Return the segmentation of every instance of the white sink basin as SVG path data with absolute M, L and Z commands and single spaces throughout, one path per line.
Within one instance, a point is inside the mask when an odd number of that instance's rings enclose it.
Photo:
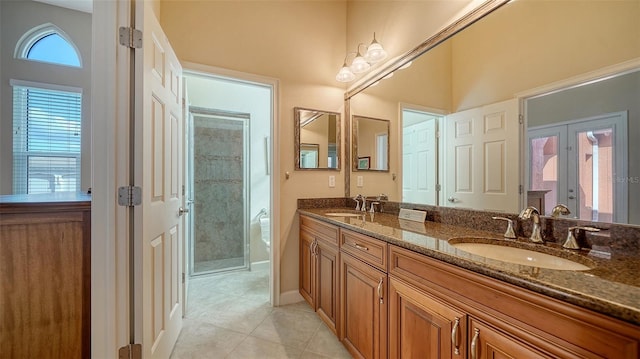
M 335 217 L 360 217 L 364 214 L 360 214 L 348 212 L 329 212 L 331 213 L 327 213 L 323 214 L 326 216 Z
M 465 242 L 455 243 L 448 243 L 456 248 L 469 253 L 501 261 L 517 264 L 550 269 L 579 271 L 590 270 L 591 268 L 587 266 L 569 259 L 564 258 L 548 254 L 520 248 L 506 246 L 498 244 Z

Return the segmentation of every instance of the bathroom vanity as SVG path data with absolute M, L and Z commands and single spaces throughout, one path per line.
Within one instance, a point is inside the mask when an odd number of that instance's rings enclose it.
M 91 341 L 90 314 L 91 293 L 90 278 L 90 220 L 91 198 L 85 194 L 68 193 L 60 194 L 53 193 L 38 195 L 0 195 L 0 358 L 89 358 Z
M 493 358 L 497 357 L 536 358 L 638 358 L 640 354 L 640 281 L 637 277 L 640 260 L 637 253 L 613 253 L 607 258 L 562 249 L 553 244 L 532 244 L 523 239 L 505 242 L 500 233 L 434 222 L 409 222 L 387 213 L 359 213 L 341 208 L 300 209 L 300 292 L 332 329 L 353 356 L 359 358 Z M 587 270 L 561 270 L 511 263 L 465 252 L 454 245 L 461 242 L 488 242 L 545 252 L 586 266 Z

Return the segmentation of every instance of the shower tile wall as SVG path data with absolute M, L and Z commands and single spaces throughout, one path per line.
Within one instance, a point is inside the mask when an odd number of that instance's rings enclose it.
M 234 258 L 240 258 L 239 265 L 243 265 L 244 251 L 244 206 L 243 183 L 243 122 L 206 117 L 194 116 L 194 185 L 195 207 L 195 233 L 194 258 L 196 272 L 198 272 L 198 263 Z

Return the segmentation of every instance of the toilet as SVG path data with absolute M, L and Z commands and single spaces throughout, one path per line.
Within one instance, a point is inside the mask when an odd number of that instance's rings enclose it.
M 270 219 L 267 214 L 265 210 L 260 216 L 259 219 L 261 235 L 261 240 L 265 243 L 267 252 L 271 251 L 270 250 Z

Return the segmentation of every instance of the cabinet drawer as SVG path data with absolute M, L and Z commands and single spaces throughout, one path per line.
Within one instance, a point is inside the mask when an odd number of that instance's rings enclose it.
M 338 245 L 338 227 L 314 219 L 306 216 L 300 216 L 300 225 L 301 229 L 312 232 L 318 236 L 321 239 L 333 244 Z
M 341 230 L 341 249 L 359 259 L 386 272 L 387 270 L 387 243 L 383 241 L 348 230 Z

